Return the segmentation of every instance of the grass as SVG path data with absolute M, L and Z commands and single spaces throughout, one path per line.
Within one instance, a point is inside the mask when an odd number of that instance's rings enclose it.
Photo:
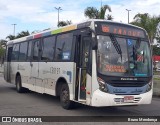
M 156 80 L 160 81 L 160 78 L 156 78 L 158 77 L 154 78 L 154 80 L 155 80 L 158 81 Z
M 154 72 L 153 74 L 156 75 L 160 75 L 160 70 L 159 72 L 155 71 Z

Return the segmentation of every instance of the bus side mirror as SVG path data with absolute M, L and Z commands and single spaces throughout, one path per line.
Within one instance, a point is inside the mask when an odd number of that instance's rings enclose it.
M 98 48 L 98 44 L 95 38 L 92 38 L 92 50 L 97 50 Z

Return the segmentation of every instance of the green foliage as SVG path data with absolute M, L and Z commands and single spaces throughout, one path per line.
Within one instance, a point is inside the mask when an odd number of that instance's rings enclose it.
M 113 16 L 108 14 L 107 16 L 107 20 L 113 20 L 114 19 Z
M 18 38 L 24 37 L 30 35 L 29 31 L 23 31 L 19 33 L 17 33 L 19 34 L 15 37 Z
M 5 49 L 1 47 L 0 50 L 0 57 L 5 53 Z
M 6 39 L 12 40 L 23 37 L 30 35 L 29 31 L 23 31 L 19 33 L 18 32 L 17 36 L 11 35 L 7 36 Z
M 6 37 L 6 39 L 13 40 L 16 38 L 14 35 L 10 35 Z
M 4 49 L 6 46 L 7 41 L 2 39 L 0 41 L 0 61 L 2 59 L 5 53 L 5 49 Z
M 0 41 L 0 45 L 1 47 L 4 46 L 5 47 L 7 43 L 7 40 L 5 40 L 1 39 Z
M 151 42 L 152 43 L 154 42 L 152 41 L 156 38 L 157 34 L 157 28 L 158 24 L 160 21 L 160 16 L 156 17 L 158 16 L 151 16 L 147 13 L 142 14 L 138 13 L 140 14 L 135 15 L 133 23 L 132 21 L 131 24 L 144 28 L 147 32 L 149 36 L 149 38 Z
M 0 60 L 4 55 L 5 53 L 5 49 L 2 47 L 0 47 Z
M 106 19 L 105 14 L 107 10 L 110 12 L 111 12 L 111 7 L 109 5 L 105 5 L 101 7 L 99 11 L 97 8 L 93 7 L 87 7 L 84 12 L 84 15 L 89 18 L 92 19 L 102 19 L 113 20 L 113 17 L 112 16 L 108 14 Z
M 85 13 L 85 16 L 91 19 L 95 19 L 99 18 L 99 11 L 94 7 L 87 7 L 85 10 L 84 15 Z
M 158 77 L 155 78 L 153 79 L 158 81 L 156 82 L 160 82 L 160 78 L 156 78 Z
M 160 57 L 160 48 L 155 45 L 151 47 L 153 47 L 153 55 L 159 55 Z
M 68 21 L 61 21 L 58 23 L 58 27 L 61 27 L 72 24 L 72 22 L 67 20 Z
M 110 13 L 111 11 L 111 9 L 109 5 L 105 5 L 101 7 L 99 14 L 99 18 L 101 19 L 105 19 L 105 14 L 107 9 Z

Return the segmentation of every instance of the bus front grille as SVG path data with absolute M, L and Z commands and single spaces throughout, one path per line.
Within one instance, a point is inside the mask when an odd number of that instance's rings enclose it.
M 113 81 L 109 83 L 107 83 L 114 87 L 141 87 L 146 85 L 148 83 L 139 81 L 138 82 L 136 81 L 137 82 L 123 81 L 124 82 L 118 81 Z

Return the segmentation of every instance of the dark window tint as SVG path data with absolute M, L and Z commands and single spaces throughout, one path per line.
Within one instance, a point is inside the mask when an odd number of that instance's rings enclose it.
M 14 44 L 13 48 L 12 55 L 11 59 L 14 61 L 17 61 L 19 57 L 19 44 Z
M 38 61 L 39 47 L 39 40 L 35 41 L 33 43 L 33 59 L 34 61 Z
M 73 34 L 71 33 L 67 33 L 69 34 L 64 34 L 60 35 L 57 37 L 56 46 L 56 56 L 55 57 L 57 61 L 65 61 L 66 59 L 66 61 L 71 59 L 71 55 L 72 45 Z
M 28 43 L 26 42 L 24 42 L 20 44 L 20 48 L 19 59 L 21 61 L 25 61 L 27 56 L 27 47 Z
M 83 46 L 81 50 L 82 50 L 82 54 L 81 57 L 82 55 L 81 62 L 82 67 L 86 67 L 89 59 L 89 55 L 90 41 L 90 37 L 84 37 L 83 40 L 83 44 L 82 42 Z
M 31 59 L 31 55 L 32 45 L 32 41 L 29 41 L 28 43 L 28 47 L 27 60 L 30 61 Z
M 55 38 L 53 35 L 52 37 L 48 37 L 43 39 L 42 44 L 42 53 L 41 60 L 48 61 L 52 61 L 53 59 L 54 52 L 55 46 Z
M 11 60 L 13 47 L 8 47 L 8 51 L 6 51 L 6 57 L 5 61 L 6 61 L 10 62 Z

